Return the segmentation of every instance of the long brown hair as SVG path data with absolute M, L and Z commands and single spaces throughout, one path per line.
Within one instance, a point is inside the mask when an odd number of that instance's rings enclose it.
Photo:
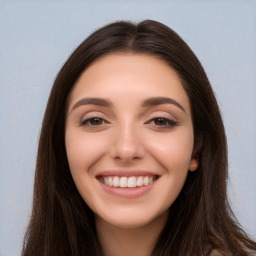
M 182 39 L 172 30 L 166 26 L 156 21 L 147 20 L 137 24 L 121 21 L 110 24 L 99 29 L 89 36 L 73 53 L 68 59 L 57 76 L 49 98 L 43 122 L 39 143 L 35 176 L 33 207 L 31 219 L 24 239 L 23 256 L 63 256 L 102 255 L 95 228 L 94 215 L 78 193 L 71 176 L 67 160 L 64 141 L 66 110 L 70 93 L 76 81 L 84 70 L 95 60 L 104 55 L 118 51 L 149 54 L 165 60 L 178 74 L 189 98 L 192 114 L 195 138 L 195 146 L 198 150 L 199 167 L 196 172 L 189 172 L 186 182 L 179 196 L 170 208 L 168 221 L 153 250 L 152 255 L 159 256 L 173 255 L 178 256 L 208 256 L 213 249 L 217 249 L 224 255 L 250 255 L 249 251 L 256 252 L 256 243 L 249 239 L 237 223 L 228 203 L 227 196 L 227 150 L 225 133 L 219 109 L 213 92 L 204 70 L 196 56 Z

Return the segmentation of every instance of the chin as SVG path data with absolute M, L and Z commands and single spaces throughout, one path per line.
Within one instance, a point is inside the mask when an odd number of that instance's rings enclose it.
M 96 221 L 100 222 L 104 222 L 114 227 L 124 229 L 137 229 L 148 226 L 154 225 L 160 222 L 165 223 L 167 219 L 168 213 L 168 211 L 161 213 L 151 212 L 153 213 L 142 211 L 138 212 L 129 210 L 131 211 L 123 210 L 125 211 L 120 211 L 113 214 L 101 216 L 97 215 L 96 220 Z

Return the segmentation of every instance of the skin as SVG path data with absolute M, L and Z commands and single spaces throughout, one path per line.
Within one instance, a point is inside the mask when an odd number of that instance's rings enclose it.
M 76 83 L 71 93 L 67 112 L 65 138 L 67 155 L 71 173 L 78 190 L 84 200 L 95 214 L 97 230 L 105 255 L 149 255 L 166 221 L 168 214 L 168 210 L 179 194 L 184 184 L 188 171 L 195 171 L 198 166 L 197 159 L 193 157 L 194 140 L 193 127 L 189 100 L 177 74 L 169 65 L 159 58 L 145 54 L 115 53 L 102 57 L 90 65 L 82 74 Z M 142 195 L 134 198 L 127 198 L 107 193 L 103 188 L 98 176 L 106 171 L 111 173 L 136 172 L 146 171 L 157 175 L 158 179 L 152 184 L 151 189 Z M 168 97 L 176 102 L 145 106 L 145 101 L 155 97 Z M 93 102 L 80 102 L 85 98 L 94 98 L 107 100 L 110 106 L 100 106 Z

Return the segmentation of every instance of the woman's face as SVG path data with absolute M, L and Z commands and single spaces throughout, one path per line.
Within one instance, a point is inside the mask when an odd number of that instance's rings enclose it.
M 144 54 L 137 54 L 115 53 L 103 57 L 97 60 L 84 71 L 76 83 L 70 97 L 66 123 L 65 140 L 67 155 L 71 173 L 77 188 L 83 199 L 96 215 L 97 218 L 117 227 L 140 227 L 153 222 L 157 219 L 167 217 L 168 210 L 179 194 L 184 184 L 188 171 L 193 171 L 197 169 L 197 160 L 192 157 L 194 137 L 189 100 L 183 88 L 177 73 L 164 62 L 156 57 Z

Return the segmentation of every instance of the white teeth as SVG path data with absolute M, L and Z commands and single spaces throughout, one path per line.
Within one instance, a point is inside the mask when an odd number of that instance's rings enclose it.
M 108 178 L 106 177 L 104 177 L 104 182 L 107 186 L 108 184 Z
M 115 187 L 119 187 L 119 177 L 115 176 L 113 179 L 113 186 Z
M 129 177 L 128 180 L 128 187 L 136 187 L 136 177 L 132 176 L 133 177 Z
M 137 180 L 137 183 L 136 184 L 138 187 L 143 185 L 144 183 L 143 181 L 143 177 L 139 177 Z
M 146 176 L 144 179 L 144 185 L 148 185 L 149 183 L 149 178 Z
M 127 187 L 127 177 L 121 177 L 120 180 L 120 187 Z
M 108 177 L 108 184 L 105 183 L 106 185 L 111 186 L 113 185 L 113 182 L 112 177 Z
M 153 183 L 157 178 L 156 176 L 141 176 L 135 177 L 137 176 L 125 177 L 121 177 L 117 176 L 111 177 L 105 177 L 101 176 L 100 179 L 100 181 L 106 185 L 111 187 L 111 186 L 115 187 L 128 188 L 140 187 L 144 185 L 145 186 L 146 186 Z

